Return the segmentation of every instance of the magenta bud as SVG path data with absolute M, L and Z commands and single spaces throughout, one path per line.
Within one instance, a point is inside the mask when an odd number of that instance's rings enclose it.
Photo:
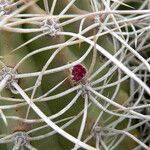
M 86 75 L 87 71 L 85 67 L 83 65 L 79 64 L 77 65 L 76 65 L 72 68 L 72 72 L 71 72 L 73 77 L 71 78 L 77 82 L 83 79 Z

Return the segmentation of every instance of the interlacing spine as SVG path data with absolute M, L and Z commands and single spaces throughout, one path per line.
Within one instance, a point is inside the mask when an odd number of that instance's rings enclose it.
M 22 150 L 26 149 L 33 150 L 75 150 L 79 149 L 92 150 L 120 150 L 124 149 L 133 150 L 150 150 L 150 113 L 149 109 L 150 105 L 150 67 L 149 34 L 150 29 L 149 25 L 150 1 L 118 0 L 0 0 L 0 150 Z

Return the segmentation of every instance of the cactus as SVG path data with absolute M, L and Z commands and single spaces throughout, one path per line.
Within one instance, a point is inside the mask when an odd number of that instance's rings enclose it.
M 149 0 L 135 2 L 131 0 L 124 1 L 114 0 L 32 0 L 1 0 L 0 3 L 0 150 L 22 150 L 26 149 L 33 150 L 75 150 L 79 149 L 92 150 L 135 150 L 150 149 L 149 123 L 150 119 L 149 103 L 150 95 L 150 75 L 149 52 L 149 12 L 150 4 Z

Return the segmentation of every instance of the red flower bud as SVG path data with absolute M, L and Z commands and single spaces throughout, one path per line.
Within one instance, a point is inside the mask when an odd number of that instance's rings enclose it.
M 82 80 L 85 76 L 87 72 L 85 67 L 83 65 L 79 64 L 77 65 L 75 65 L 72 70 L 72 77 L 73 75 L 72 79 L 76 81 L 78 81 Z

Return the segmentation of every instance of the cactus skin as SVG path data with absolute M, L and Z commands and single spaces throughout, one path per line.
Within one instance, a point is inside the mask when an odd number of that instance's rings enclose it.
M 83 43 L 79 46 L 80 45 L 75 45 L 70 47 L 64 48 L 64 50 L 56 57 L 54 61 L 51 65 L 53 67 L 60 66 L 70 61 L 72 61 L 78 58 L 84 54 L 87 48 L 87 44 Z M 29 49 L 32 50 L 49 45 L 53 44 L 57 44 L 54 42 L 58 42 L 58 43 L 64 42 L 64 37 L 57 37 L 58 36 L 54 37 L 44 37 L 38 40 L 38 44 L 36 41 L 28 45 Z M 93 123 L 95 122 L 100 112 L 100 110 L 94 105 L 92 105 L 88 110 L 88 112 L 86 126 L 84 133 L 85 135 L 89 135 L 91 131 Z M 53 101 L 48 102 L 48 105 L 54 114 L 58 112 L 60 110 L 67 105 L 67 104 L 75 95 L 75 93 L 66 96 Z M 64 76 L 62 72 L 62 74 L 56 73 L 55 75 L 51 74 L 46 77 L 43 78 L 43 83 L 47 83 L 42 86 L 43 91 L 45 91 L 51 87 L 49 86 L 53 87 L 58 80 L 63 80 L 66 75 L 69 76 L 69 74 L 64 73 Z M 60 119 L 74 115 L 75 115 L 83 109 L 83 104 L 84 100 L 81 96 L 69 111 L 67 111 L 67 115 L 66 113 L 59 117 Z M 107 36 L 102 36 L 102 37 L 98 39 L 97 43 L 112 53 L 113 53 L 113 47 L 112 43 L 108 40 Z M 67 131 L 67 132 L 76 137 L 77 137 L 81 122 L 81 119 L 79 119 L 65 130 Z M 45 58 L 49 59 L 47 58 L 54 52 L 47 52 L 44 54 L 33 57 L 37 60 L 37 63 L 40 62 L 39 66 L 43 66 L 44 64 Z M 73 144 L 69 142 L 61 136 L 59 136 L 59 142 L 63 148 L 67 150 L 72 148 Z M 78 28 L 80 22 L 65 27 L 64 30 L 69 31 L 70 31 L 74 30 L 74 32 L 78 32 Z M 67 81 L 64 86 L 63 85 L 61 89 L 57 89 L 57 91 L 52 94 L 56 94 L 69 88 L 73 86 Z M 85 59 L 84 63 L 87 68 L 89 69 L 92 58 L 92 53 L 90 53 L 90 55 Z M 35 13 L 42 12 L 40 8 L 36 5 L 32 6 L 33 9 L 28 11 L 28 13 Z M 73 7 L 68 11 L 74 13 L 85 13 L 85 11 Z M 84 28 L 93 23 L 94 19 L 95 18 L 90 18 L 85 21 L 83 29 Z M 98 60 L 100 58 L 97 58 L 97 60 L 94 70 L 97 70 L 98 67 L 102 65 L 101 60 Z M 110 95 L 110 97 L 113 93 L 113 89 L 109 89 L 105 91 L 106 96 L 108 92 Z M 35 36 L 34 34 L 32 35 L 27 35 L 24 39 L 28 40 Z M 109 68 L 107 68 L 96 78 L 98 78 L 103 75 L 105 71 L 107 72 Z M 108 117 L 109 117 L 108 114 L 104 114 L 102 122 Z M 59 3 L 57 11 L 61 10 L 63 6 Z M 93 35 L 94 31 L 94 30 L 88 34 L 85 36 Z M 96 142 L 94 138 L 91 142 L 92 143 Z M 100 123 L 101 126 L 106 126 L 102 123 Z M 135 144 L 134 140 L 131 145 L 135 145 Z M 30 28 L 31 26 L 30 25 L 26 26 L 26 27 Z M 48 87 L 47 82 L 51 83 Z M 58 38 L 60 38 L 60 42 L 59 42 Z M 63 60 L 59 58 L 62 58 L 63 55 Z M 127 119 L 126 121 L 123 122 L 127 122 Z M 64 2 L 63 5 L 65 4 Z M 75 9 L 74 11 L 72 10 Z
M 48 46 L 63 43 L 69 38 L 66 36 L 57 36 L 53 37 L 49 36 L 45 36 L 12 53 L 9 53 L 18 46 L 32 38 L 40 34 L 38 33 L 22 34 L 12 33 L 4 31 L 0 31 L 0 55 L 4 57 L 2 59 L 6 66 L 14 67 L 24 56 L 38 49 Z M 69 71 L 75 67 L 56 73 L 49 74 L 42 77 L 42 84 L 38 88 L 36 92 L 35 97 L 41 96 L 43 94 L 54 87 L 58 83 L 67 78 L 67 80 L 57 89 L 48 96 L 54 95 L 71 88 L 78 84 L 83 84 L 88 83 L 88 78 L 85 74 L 89 72 L 90 67 L 93 57 L 93 55 L 94 47 L 93 50 L 82 63 L 77 65 L 86 67 L 82 71 L 84 70 L 83 76 L 77 78 L 73 72 L 72 73 Z M 86 52 L 89 45 L 85 42 L 71 46 L 65 47 L 58 54 L 54 59 L 47 69 L 55 68 L 69 63 L 74 61 L 78 59 Z M 47 150 L 68 150 L 73 148 L 74 144 L 70 142 L 59 134 L 57 134 L 50 137 L 37 141 L 31 142 L 32 146 L 33 146 L 40 150 L 44 149 Z M 25 61 L 18 69 L 18 73 L 35 72 L 40 71 L 50 57 L 55 51 L 57 49 L 53 49 L 32 56 L 29 60 Z M 54 100 L 45 102 L 37 103 L 37 106 L 48 116 L 52 115 L 58 112 L 66 106 L 76 95 L 77 91 L 70 94 Z M 6 127 L 4 123 L 0 123 L 0 133 L 9 134 L 13 133 L 17 131 L 23 131 L 27 132 L 39 127 L 45 123 L 36 123 L 31 124 L 23 123 L 19 121 L 8 119 L 8 126 Z M 100 110 L 93 102 L 88 109 L 86 123 L 82 138 L 83 140 L 92 133 L 92 129 L 95 122 L 102 110 Z M 76 102 L 70 109 L 55 120 L 60 120 L 69 117 L 73 116 L 77 116 L 80 111 L 84 109 L 84 104 L 85 100 L 83 95 L 81 95 Z M 118 93 L 114 101 L 122 105 L 128 100 L 129 96 L 129 85 L 128 81 L 123 82 L 121 85 Z M 88 12 L 92 11 L 90 5 L 84 5 L 84 1 L 80 6 L 80 2 L 78 1 L 69 9 L 68 13 L 73 14 L 84 14 Z M 95 42 L 112 54 L 114 53 L 114 47 L 112 41 L 110 41 L 108 35 L 103 35 Z M 27 113 L 28 105 L 21 107 L 4 111 L 5 116 L 14 116 L 18 117 L 25 118 Z M 78 135 L 83 115 L 82 116 L 65 129 L 64 130 L 72 136 L 77 137 Z M 40 1 L 36 4 L 34 4 L 25 11 L 26 14 L 45 14 L 43 3 L 44 2 Z M 128 150 L 133 149 L 137 146 L 136 142 L 127 137 L 119 144 L 116 150 L 123 148 Z M 78 33 L 80 24 L 82 22 L 78 21 L 61 28 L 61 31 L 66 31 L 71 32 Z M 25 78 L 19 80 L 19 84 L 23 89 L 35 85 L 36 78 Z M 106 62 L 105 58 L 99 57 L 99 52 L 98 52 L 93 70 L 94 73 L 97 70 Z M 58 14 L 69 2 L 69 0 L 63 0 L 58 2 L 55 9 L 56 9 L 55 14 Z M 104 112 L 102 116 L 97 125 L 101 127 L 107 126 L 109 124 L 104 123 L 110 116 L 110 114 Z M 115 92 L 116 86 L 112 88 L 107 88 L 100 93 L 111 98 Z M 4 89 L 1 94 L 5 97 L 21 98 L 22 97 L 11 93 L 9 89 Z M 129 122 L 129 119 L 124 119 L 117 127 L 118 131 L 119 130 L 125 129 Z M 98 79 L 104 76 L 111 68 L 107 65 L 97 76 L 94 80 Z M 32 137 L 45 134 L 44 133 L 52 131 L 50 128 L 46 128 L 39 131 L 34 134 L 29 135 Z M 90 17 L 84 21 L 83 29 L 94 23 L 94 17 Z M 94 28 L 94 29 L 83 35 L 86 37 L 94 35 L 98 32 L 98 28 Z M 39 118 L 31 108 L 29 114 L 29 118 L 35 119 Z M 23 28 L 40 28 L 39 25 L 25 24 L 24 23 Z M 12 143 L 7 145 L 0 145 L 0 149 L 12 149 Z M 93 137 L 88 143 L 90 145 L 94 147 L 97 140 Z M 113 76 L 110 80 L 110 83 L 117 81 L 117 70 Z M 139 133 L 137 129 L 135 129 L 131 132 L 137 136 L 139 136 Z M 1 99 L 1 105 L 6 105 L 10 103 L 5 101 L 5 100 Z M 110 124 L 119 117 L 112 117 Z M 109 106 L 109 110 L 115 110 L 116 107 Z M 99 99 L 100 104 L 105 105 L 103 100 Z M 49 2 L 49 7 L 51 7 L 53 1 L 51 0 Z M 28 96 L 31 97 L 31 92 L 27 92 Z M 99 82 L 98 86 L 102 86 L 104 84 Z M 63 125 L 65 123 L 60 123 L 59 126 Z M 126 144 L 130 141 L 130 145 Z M 89 104 L 92 101 L 88 100 Z M 19 102 L 16 102 L 17 105 Z
M 14 67 L 19 60 L 25 55 L 28 54 L 28 49 L 25 47 L 15 53 L 11 54 L 8 53 L 15 48 L 23 43 L 22 37 L 20 34 L 12 33 L 4 31 L 1 31 L 0 39 L 1 51 L 1 55 L 4 56 L 4 63 L 8 66 Z M 4 134 L 8 134 L 13 133 L 17 131 L 26 131 L 26 132 L 38 127 L 39 126 L 40 126 L 45 123 L 24 123 L 20 121 L 15 120 L 15 121 L 10 119 L 9 121 L 8 119 L 8 125 L 7 127 L 3 125 L 1 128 L 1 132 Z M 50 149 L 45 145 L 48 145 L 52 147 L 57 150 L 61 150 L 61 148 L 58 143 L 56 138 L 58 137 L 54 136 L 47 139 L 40 141 L 44 144 L 40 144 L 39 142 L 33 142 L 33 145 L 40 149 Z M 27 113 L 28 105 L 21 107 L 4 111 L 5 115 L 10 116 L 17 116 L 21 118 L 25 118 Z M 31 60 L 27 62 L 18 68 L 18 73 L 28 72 L 32 71 L 36 71 L 38 70 L 36 65 L 35 64 L 34 59 L 29 59 Z M 19 85 L 24 88 L 35 85 L 34 84 L 34 78 L 30 78 L 32 79 L 21 79 L 21 81 L 19 81 Z M 37 105 L 45 114 L 50 115 L 51 113 L 50 109 L 48 107 L 46 102 L 41 103 L 43 104 L 37 104 Z M 8 90 L 10 89 L 6 89 L 2 92 L 2 96 L 7 97 L 20 98 L 22 98 L 12 93 Z M 38 117 L 33 110 L 30 110 L 29 114 L 29 118 L 33 119 Z M 44 132 L 49 132 L 49 129 L 46 128 L 41 131 L 39 131 L 37 135 L 39 135 Z M 41 95 L 42 92 L 39 88 L 35 96 Z M 2 100 L 2 104 L 5 105 L 8 103 L 1 99 Z M 12 145 L 11 144 L 10 148 L 8 144 L 8 150 L 11 149 Z M 36 134 L 31 134 L 31 136 L 36 136 Z M 30 91 L 28 94 L 31 95 Z

